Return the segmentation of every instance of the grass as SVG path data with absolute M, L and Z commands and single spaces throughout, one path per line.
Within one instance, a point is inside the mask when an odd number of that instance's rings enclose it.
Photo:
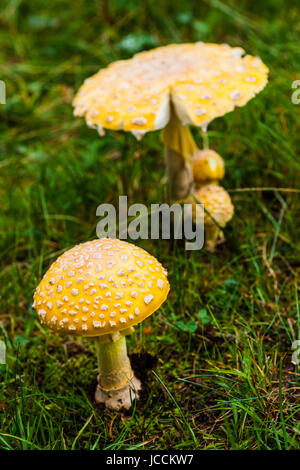
M 0 336 L 7 345 L 7 365 L 0 365 L 0 448 L 8 449 L 299 449 L 299 369 L 291 363 L 292 342 L 299 338 L 300 318 L 298 298 L 300 217 L 298 193 L 275 188 L 299 189 L 300 163 L 299 107 L 291 103 L 291 82 L 300 78 L 300 51 L 299 6 L 297 1 L 225 2 L 218 0 L 169 2 L 118 0 L 103 2 L 78 0 L 72 7 L 64 0 L 55 0 L 48 5 L 41 1 L 5 0 L 0 20 L 0 77 L 7 85 L 7 105 L 0 105 L 0 198 L 0 253 L 1 257 Z M 214 253 L 186 252 L 179 243 L 144 241 L 137 243 L 156 256 L 170 271 L 171 292 L 168 301 L 128 339 L 129 352 L 148 365 L 144 400 L 129 414 L 98 410 L 93 404 L 96 370 L 95 352 L 92 343 L 81 339 L 56 336 L 41 326 L 31 306 L 33 292 L 43 273 L 57 256 L 76 243 L 95 238 L 96 208 L 102 202 L 117 203 L 119 194 L 128 194 L 129 202 L 156 203 L 166 199 L 166 185 L 161 145 L 157 133 L 148 134 L 139 142 L 125 133 L 109 133 L 102 140 L 79 119 L 72 116 L 71 99 L 83 79 L 114 60 L 129 57 L 139 50 L 169 43 L 201 40 L 242 46 L 251 54 L 260 56 L 270 68 L 270 83 L 262 93 L 245 107 L 214 121 L 209 130 L 210 143 L 226 160 L 225 187 L 230 190 L 235 207 L 235 217 L 226 230 L 227 242 Z M 195 137 L 201 146 L 201 134 L 194 128 Z M 273 190 L 250 190 L 269 187 Z

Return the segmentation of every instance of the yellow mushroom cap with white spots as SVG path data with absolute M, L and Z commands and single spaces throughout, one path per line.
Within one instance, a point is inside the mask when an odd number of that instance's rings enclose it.
M 206 211 L 213 217 L 220 227 L 225 227 L 226 223 L 230 221 L 233 216 L 234 212 L 234 207 L 231 201 L 231 199 L 227 191 L 222 187 L 218 185 L 214 184 L 210 184 L 202 187 L 197 191 L 195 192 L 195 196 L 198 202 L 203 204 Z M 215 225 L 215 224 L 211 217 L 206 213 L 204 215 L 204 225 Z M 194 202 L 196 209 L 202 211 L 203 210 L 199 204 L 196 207 L 196 203 Z M 194 211 L 193 214 L 194 217 Z
M 220 155 L 211 149 L 204 149 L 197 152 L 193 159 L 192 164 L 192 168 L 194 179 L 197 183 L 209 180 L 219 180 L 223 178 L 225 173 L 224 161 Z
M 233 110 L 237 106 L 243 106 L 260 91 L 264 88 L 267 82 L 268 69 L 259 58 L 248 55 L 243 57 L 245 51 L 239 47 L 231 47 L 226 44 L 198 43 L 172 44 L 136 54 L 132 59 L 114 62 L 86 80 L 79 90 L 73 102 L 75 116 L 84 116 L 89 126 L 97 129 L 101 135 L 104 128 L 115 130 L 120 129 L 130 131 L 139 138 L 147 132 L 165 127 L 170 118 L 170 106 L 172 102 L 177 115 L 184 124 L 192 124 L 205 128 L 213 119 Z
M 124 330 L 139 323 L 158 309 L 165 300 L 169 291 L 169 285 L 166 271 L 156 259 L 144 250 L 124 241 L 104 238 L 80 244 L 67 251 L 54 262 L 44 276 L 34 294 L 34 306 L 41 322 L 59 333 L 64 333 L 85 336 L 99 336 Z

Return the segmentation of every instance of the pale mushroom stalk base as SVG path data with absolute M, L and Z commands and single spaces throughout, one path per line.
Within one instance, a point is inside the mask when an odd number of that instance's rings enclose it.
M 129 409 L 135 398 L 138 398 L 138 393 L 141 388 L 141 382 L 134 376 L 127 353 L 126 339 L 123 334 L 116 333 L 113 335 L 105 335 L 105 337 L 96 337 L 95 340 L 98 362 L 99 373 L 98 378 L 98 384 L 95 395 L 96 403 L 102 403 L 108 408 L 118 410 L 122 408 Z
M 182 155 L 175 151 L 165 146 L 165 155 L 167 172 L 169 188 L 169 197 L 170 201 L 179 201 L 187 197 L 190 192 L 193 183 L 191 170 L 189 165 L 183 160 Z
M 189 128 L 187 125 L 183 125 L 172 108 L 170 120 L 162 132 L 162 138 L 165 148 L 165 154 L 169 188 L 169 197 L 171 201 L 176 201 L 181 200 L 188 196 L 192 188 L 193 182 L 193 178 L 191 166 L 191 159 L 197 149 L 197 148 Z

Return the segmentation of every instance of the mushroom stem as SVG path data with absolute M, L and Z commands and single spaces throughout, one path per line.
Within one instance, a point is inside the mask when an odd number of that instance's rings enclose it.
M 141 382 L 134 376 L 127 353 L 126 340 L 124 335 L 116 332 L 115 334 L 102 336 L 96 338 L 96 347 L 98 362 L 99 373 L 98 378 L 98 384 L 95 395 L 96 403 L 104 404 L 108 408 L 115 410 L 119 410 L 122 408 L 129 409 L 134 398 L 138 398 L 138 393 L 141 388 Z
M 203 145 L 203 149 L 207 150 L 208 148 L 209 150 L 209 139 L 208 135 L 207 130 L 202 130 L 202 135 Z
M 215 250 L 219 239 L 221 240 L 225 238 L 222 231 L 217 225 L 213 224 L 205 227 L 205 247 L 207 251 L 213 253 Z
M 96 348 L 97 354 L 99 375 L 98 378 L 98 383 L 102 390 L 110 391 L 111 390 L 117 390 L 125 387 L 133 376 L 133 372 L 131 368 L 130 361 L 127 354 L 126 339 L 122 334 L 115 342 L 110 335 L 106 335 L 111 337 L 104 340 L 100 337 L 102 336 L 96 338 Z
M 172 108 L 170 120 L 162 132 L 162 138 L 165 148 L 165 154 L 167 171 L 169 186 L 169 196 L 171 200 L 181 200 L 188 196 L 192 187 L 193 181 L 191 166 L 191 159 L 197 149 L 197 147 L 189 128 L 187 125 L 183 125 Z
M 183 160 L 181 155 L 177 152 L 165 146 L 165 154 L 167 171 L 169 187 L 169 200 L 174 201 L 181 200 L 188 196 L 190 192 L 193 183 L 191 170 L 189 165 Z

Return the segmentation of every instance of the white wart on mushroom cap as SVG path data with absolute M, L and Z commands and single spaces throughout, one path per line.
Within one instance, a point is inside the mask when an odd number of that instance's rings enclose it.
M 75 246 L 56 260 L 45 274 L 34 295 L 34 307 L 38 314 L 40 321 L 58 332 L 84 336 L 99 336 L 126 329 L 139 323 L 158 309 L 165 300 L 169 291 L 169 285 L 166 271 L 154 257 L 142 249 L 124 241 L 109 239 L 99 239 Z
M 242 57 L 245 52 L 242 48 L 226 45 L 199 43 L 173 44 L 137 54 L 132 59 L 114 62 L 85 81 L 73 101 L 75 116 L 84 116 L 89 126 L 97 129 L 101 135 L 104 128 L 116 130 L 120 129 L 130 131 L 139 139 L 147 132 L 165 127 L 170 118 L 170 103 L 173 103 L 176 113 L 184 124 L 193 124 L 205 129 L 212 120 L 231 111 L 237 106 L 243 106 L 260 91 L 264 88 L 267 82 L 268 69 L 259 58 L 248 55 Z

